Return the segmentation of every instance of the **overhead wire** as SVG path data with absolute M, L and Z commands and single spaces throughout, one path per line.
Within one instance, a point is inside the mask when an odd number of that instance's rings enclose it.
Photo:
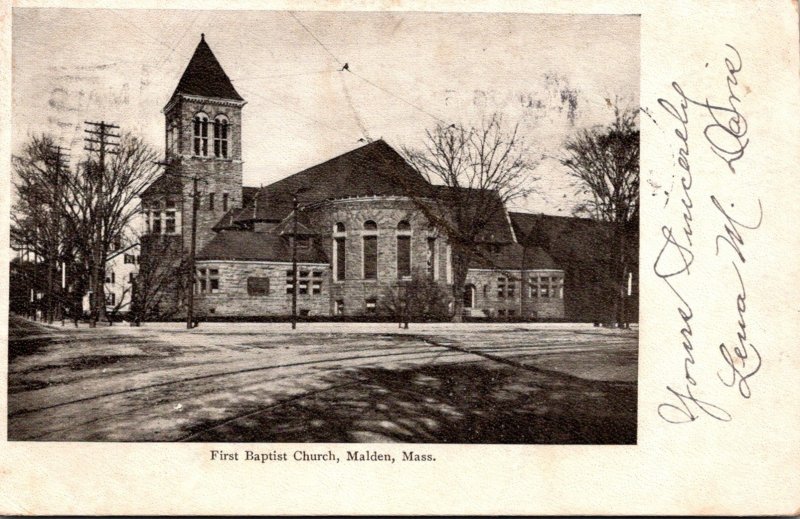
M 401 96 L 379 85 L 351 69 L 349 62 L 344 62 L 337 57 L 311 30 L 308 26 L 303 23 L 292 11 L 287 11 L 292 17 L 320 46 L 323 49 L 342 67 L 339 71 L 344 72 L 349 72 L 358 78 L 375 88 L 387 94 L 413 108 L 427 115 L 443 125 L 447 123 L 444 120 Z
M 320 40 L 316 36 L 292 11 L 287 11 L 289 15 L 296 20 L 299 25 L 305 29 L 305 30 L 340 66 L 346 65 Z
M 346 81 L 344 76 L 340 76 L 342 84 L 346 99 L 353 113 L 357 124 L 367 142 L 372 142 L 371 138 L 364 122 L 357 110 L 354 104 Z

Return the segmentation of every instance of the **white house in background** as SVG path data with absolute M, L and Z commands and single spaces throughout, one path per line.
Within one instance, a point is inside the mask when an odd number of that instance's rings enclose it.
M 105 280 L 106 312 L 125 313 L 129 311 L 133 290 L 133 281 L 138 272 L 140 249 L 139 243 L 135 243 L 125 247 L 116 248 L 110 252 L 106 265 Z M 83 297 L 83 312 L 90 312 L 90 293 Z

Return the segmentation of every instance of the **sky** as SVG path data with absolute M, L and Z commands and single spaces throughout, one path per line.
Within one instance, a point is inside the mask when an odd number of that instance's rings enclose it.
M 83 155 L 84 121 L 106 121 L 141 135 L 152 145 L 163 151 L 164 119 L 162 111 L 200 40 L 201 32 L 244 100 L 242 135 L 245 185 L 262 186 L 362 145 L 359 138 L 383 139 L 396 149 L 422 146 L 426 131 L 440 122 L 473 126 L 492 113 L 500 113 L 508 127 L 517 124 L 536 167 L 532 173 L 538 193 L 513 203 L 510 209 L 568 216 L 577 201 L 574 184 L 558 162 L 565 140 L 581 129 L 613 121 L 613 103 L 632 108 L 639 107 L 639 16 L 424 13 L 51 9 L 13 9 L 13 115 L 12 150 L 17 152 L 31 135 L 50 133 L 71 150 L 73 163 Z M 339 71 L 346 62 L 351 71 Z

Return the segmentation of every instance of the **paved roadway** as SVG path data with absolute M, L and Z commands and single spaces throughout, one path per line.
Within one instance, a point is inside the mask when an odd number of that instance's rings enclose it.
M 138 329 L 123 325 L 92 329 L 42 325 L 11 316 L 9 323 L 9 439 L 57 441 L 197 441 L 507 443 L 635 443 L 636 409 L 637 331 L 607 330 L 584 325 L 493 324 L 412 324 L 408 331 L 391 324 L 301 324 L 295 333 L 285 324 L 237 324 L 205 323 L 195 330 L 185 330 L 179 323 L 149 324 Z

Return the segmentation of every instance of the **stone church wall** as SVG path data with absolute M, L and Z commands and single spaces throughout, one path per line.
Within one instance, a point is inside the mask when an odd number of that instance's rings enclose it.
M 436 280 L 445 286 L 447 273 L 445 257 L 447 253 L 446 241 L 435 229 L 431 229 L 426 217 L 409 199 L 401 197 L 367 197 L 330 201 L 306 210 L 312 225 L 321 236 L 323 248 L 327 257 L 331 259 L 331 269 L 335 268 L 333 248 L 333 230 L 336 222 L 345 224 L 345 264 L 346 276 L 344 280 L 332 280 L 330 288 L 331 305 L 334 309 L 337 301 L 344 302 L 344 315 L 362 315 L 367 313 L 367 299 L 375 299 L 379 303 L 375 311 L 380 312 L 380 303 L 390 290 L 396 290 L 398 280 L 397 261 L 397 249 L 398 223 L 404 219 L 410 223 L 411 247 L 411 270 L 424 272 L 427 268 L 428 248 L 428 237 L 436 237 Z M 363 279 L 363 248 L 364 224 L 369 219 L 377 224 L 378 259 L 377 279 Z
M 290 316 L 292 309 L 292 294 L 287 292 L 287 273 L 293 269 L 291 263 L 276 263 L 241 261 L 197 261 L 197 269 L 219 269 L 219 292 L 196 294 L 196 300 L 198 315 L 209 316 L 261 317 L 266 316 Z M 318 272 L 322 275 L 317 278 L 309 276 L 311 280 L 317 279 L 321 281 L 320 294 L 313 294 L 309 283 L 308 294 L 298 294 L 297 301 L 298 314 L 302 315 L 307 311 L 309 316 L 329 315 L 331 311 L 330 304 L 330 271 L 327 265 L 313 264 L 298 264 L 298 271 Z M 269 288 L 267 292 L 256 295 L 248 293 L 248 278 L 268 278 Z

